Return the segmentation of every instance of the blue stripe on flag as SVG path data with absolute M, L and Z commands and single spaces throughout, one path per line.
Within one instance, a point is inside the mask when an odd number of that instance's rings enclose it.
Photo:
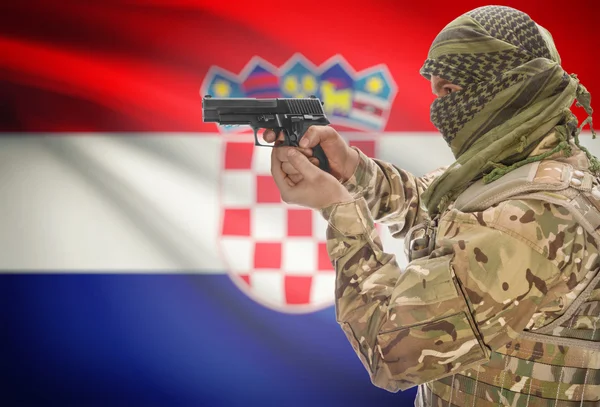
M 415 390 L 393 394 L 372 386 L 367 374 L 335 320 L 333 307 L 312 314 L 298 315 L 283 314 L 260 306 L 238 290 L 227 275 L 60 274 L 2 274 L 0 278 L 0 323 L 3 333 L 0 340 L 2 367 L 2 399 L 4 405 L 68 406 L 72 405 L 99 406 L 141 405 L 164 406 L 244 406 L 259 403 L 293 406 L 408 406 L 413 404 Z

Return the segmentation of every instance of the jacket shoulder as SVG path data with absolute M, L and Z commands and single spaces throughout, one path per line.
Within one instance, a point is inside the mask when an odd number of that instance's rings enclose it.
M 448 221 L 482 226 L 489 229 L 501 231 L 526 244 L 560 267 L 569 260 L 569 253 L 576 236 L 582 234 L 583 230 L 576 220 L 573 214 L 563 206 L 537 199 L 510 199 L 493 205 L 485 210 L 474 212 L 462 212 L 455 209 L 450 211 Z M 442 227 L 444 218 L 443 216 L 439 225 Z

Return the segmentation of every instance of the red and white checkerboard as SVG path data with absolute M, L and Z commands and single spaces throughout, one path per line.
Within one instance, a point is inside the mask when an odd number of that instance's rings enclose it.
M 266 306 L 280 311 L 293 313 L 310 312 L 333 305 L 335 273 L 327 253 L 325 235 L 327 224 L 317 211 L 283 203 L 270 172 L 270 160 L 271 148 L 259 147 L 250 142 L 242 142 L 230 139 L 224 142 L 224 166 L 221 175 L 221 230 L 220 246 L 223 257 L 229 267 L 229 273 L 233 281 L 254 300 Z M 374 141 L 358 141 L 349 143 L 357 146 L 367 155 L 374 156 Z

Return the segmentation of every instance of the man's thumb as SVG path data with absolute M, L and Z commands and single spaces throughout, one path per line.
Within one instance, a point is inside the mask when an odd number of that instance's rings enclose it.
M 291 165 L 305 178 L 309 178 L 317 174 L 319 170 L 316 166 L 311 163 L 306 156 L 293 149 L 288 150 L 288 158 Z
M 312 148 L 319 144 L 321 142 L 321 138 L 319 132 L 313 131 L 312 132 L 310 127 L 304 135 L 300 141 L 299 146 L 305 148 Z

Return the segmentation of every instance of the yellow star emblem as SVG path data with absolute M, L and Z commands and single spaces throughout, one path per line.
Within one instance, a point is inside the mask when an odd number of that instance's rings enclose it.
M 302 79 L 302 83 L 303 87 L 304 90 L 307 95 L 313 94 L 316 92 L 317 88 L 317 82 L 315 77 L 311 75 L 304 75 Z
M 384 86 L 383 81 L 378 77 L 372 77 L 367 80 L 365 87 L 368 92 L 371 93 L 377 94 L 381 92 Z
M 217 97 L 227 97 L 230 95 L 231 91 L 231 86 L 226 82 L 222 80 L 217 80 L 213 86 L 214 96 Z
M 290 75 L 284 78 L 283 87 L 286 92 L 290 94 L 294 94 L 295 95 L 298 91 L 298 80 L 296 76 L 294 75 Z

